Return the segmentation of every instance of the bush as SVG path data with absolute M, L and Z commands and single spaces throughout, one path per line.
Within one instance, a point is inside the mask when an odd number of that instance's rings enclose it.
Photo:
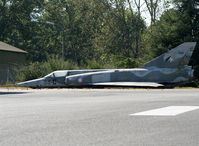
M 115 67 L 118 68 L 134 68 L 139 66 L 140 64 L 137 59 L 127 57 L 119 56 L 113 56 L 112 59 L 112 61 Z
M 88 61 L 87 64 L 86 68 L 89 69 L 103 69 L 105 67 L 103 65 L 95 61 Z
M 19 81 L 23 81 L 30 80 L 42 77 L 54 71 L 59 70 L 65 70 L 78 69 L 78 67 L 75 63 L 67 61 L 63 61 L 57 57 L 56 56 L 52 56 L 48 58 L 48 61 L 42 62 L 38 62 L 30 63 L 29 65 L 25 66 L 22 68 L 16 71 L 16 80 Z
M 79 68 L 76 63 L 68 61 L 63 61 L 56 56 L 51 56 L 49 57 L 48 57 L 47 61 L 41 62 L 35 62 L 25 66 L 18 70 L 16 70 L 16 75 L 15 77 L 17 81 L 25 81 L 39 78 L 44 76 L 54 71 L 59 70 L 68 70 L 79 69 Z M 87 64 L 82 66 L 83 69 L 87 68 L 88 69 L 95 69 L 114 68 L 131 68 L 138 67 L 140 64 L 136 59 L 123 57 L 124 56 L 115 56 L 111 58 L 111 61 L 107 64 L 95 61 L 88 61 Z
M 132 68 L 139 67 L 141 65 L 141 61 L 137 59 L 124 57 L 125 56 L 114 56 L 110 57 L 110 60 L 105 63 L 101 62 L 93 61 L 89 61 L 87 62 L 87 66 L 86 66 L 82 68 L 93 69 L 100 69 L 111 68 L 109 69 L 114 68 Z

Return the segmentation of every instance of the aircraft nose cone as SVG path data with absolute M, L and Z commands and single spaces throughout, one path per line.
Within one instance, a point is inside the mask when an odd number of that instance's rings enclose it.
M 24 82 L 18 83 L 18 86 L 23 87 L 41 87 L 43 84 L 43 79 L 35 79 L 37 80 L 32 80 Z

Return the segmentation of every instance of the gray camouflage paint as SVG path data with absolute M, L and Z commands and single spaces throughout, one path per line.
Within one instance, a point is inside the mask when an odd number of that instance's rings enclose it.
M 45 87 L 43 88 L 48 87 L 64 87 L 66 86 L 65 82 L 65 78 L 68 76 L 72 76 L 73 75 L 87 73 L 92 72 L 105 71 L 102 69 L 97 69 L 93 70 L 65 70 L 55 71 L 51 73 L 50 74 L 45 76 L 45 77 L 37 79 L 24 82 L 18 83 L 19 86 L 26 87 Z
M 142 66 L 142 68 L 126 69 L 111 69 L 97 70 L 99 69 L 93 70 L 74 70 L 56 71 L 48 75 L 43 78 L 25 82 L 19 84 L 19 86 L 38 87 L 59 87 L 78 86 L 76 87 L 82 86 L 105 85 L 111 85 L 126 86 L 124 85 L 133 86 L 148 86 L 157 87 L 162 85 L 160 84 L 171 83 L 175 83 L 188 81 L 192 79 L 193 75 L 193 71 L 192 67 L 186 65 L 189 63 L 189 62 L 196 44 L 195 42 L 188 42 L 181 45 L 156 58 Z
M 189 62 L 193 52 L 196 45 L 196 42 L 186 42 L 188 43 L 184 43 L 173 49 L 165 53 L 158 57 L 147 63 L 142 67 L 146 68 L 150 68 L 152 67 L 161 68 L 177 68 L 182 67 L 186 65 L 188 65 Z
M 118 70 L 104 71 L 102 72 L 88 73 L 70 76 L 66 77 L 65 80 L 65 84 L 68 85 L 74 86 L 91 85 L 95 85 L 92 83 L 96 83 L 115 82 L 147 82 L 166 83 L 174 83 L 186 81 L 190 80 L 193 76 L 191 67 L 187 66 L 179 68 L 160 68 L 140 69 L 130 69 L 124 70 L 126 69 Z

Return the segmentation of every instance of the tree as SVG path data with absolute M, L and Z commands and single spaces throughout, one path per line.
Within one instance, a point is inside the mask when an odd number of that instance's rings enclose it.
M 132 2 L 129 0 L 127 0 L 131 14 L 134 15 L 132 3 L 134 2 L 135 6 L 137 9 L 137 16 L 138 22 L 136 23 L 135 24 L 137 29 L 136 30 L 136 34 L 135 49 L 135 58 L 138 58 L 139 56 L 140 50 L 141 44 L 140 46 L 141 36 L 142 31 L 143 27 L 142 29 L 143 26 L 140 22 L 142 21 L 141 18 L 142 20 L 141 13 L 141 8 L 143 4 L 142 5 L 141 0 L 135 0 Z M 132 24 L 134 20 L 132 18 Z
M 199 42 L 199 11 L 198 6 L 199 8 L 199 1 L 197 0 L 175 0 L 174 3 L 176 7 L 180 13 L 180 16 L 183 23 L 184 29 L 184 33 L 185 33 L 183 37 L 185 41 L 190 41 Z M 199 79 L 198 73 L 199 71 L 199 59 L 198 61 L 199 55 L 199 49 L 198 44 L 197 46 L 191 60 L 191 65 L 193 65 L 196 70 L 195 76 Z
M 153 32 L 147 33 L 148 39 L 148 44 L 153 53 L 154 57 L 159 55 L 175 46 L 176 46 L 184 42 L 193 42 L 191 41 L 198 42 L 199 40 L 199 30 L 198 32 L 199 24 L 199 12 L 198 8 L 199 4 L 198 1 L 194 0 L 175 0 L 173 4 L 175 4 L 175 8 L 167 10 L 161 16 L 159 21 L 156 21 L 156 24 L 154 28 L 153 27 Z M 195 75 L 199 78 L 197 74 L 199 71 L 199 62 L 198 58 L 199 56 L 199 52 L 198 45 L 197 45 L 192 57 L 191 60 L 190 64 L 196 69 L 196 74 Z
M 88 0 L 81 2 L 83 1 L 77 0 L 59 1 L 53 0 L 55 1 L 47 1 L 45 10 L 46 12 L 44 16 L 43 21 L 48 22 L 52 22 L 60 25 L 64 28 L 66 37 L 65 40 L 66 51 L 65 56 L 66 58 L 71 60 L 77 62 L 78 65 L 81 65 L 81 63 L 85 63 L 92 58 L 97 54 L 95 48 L 95 44 L 94 44 L 96 37 L 97 33 L 100 31 L 102 23 L 101 21 L 103 16 L 103 11 L 101 11 L 103 8 L 102 4 L 101 4 L 97 1 Z
M 144 0 L 146 5 L 151 18 L 151 27 L 154 23 L 155 25 L 156 19 L 157 21 L 158 7 L 159 5 L 158 4 L 162 1 L 160 0 Z
M 116 55 L 127 57 L 133 57 L 138 58 L 140 45 L 139 47 L 139 31 L 142 32 L 145 28 L 145 24 L 144 22 L 133 10 L 130 3 L 129 2 L 129 7 L 126 7 L 126 5 L 127 1 L 121 0 L 115 0 L 110 2 L 109 5 L 109 10 L 105 18 L 104 24 L 104 28 L 102 29 L 103 35 L 104 37 L 102 41 L 104 45 L 105 50 L 109 57 L 109 59 L 111 55 Z
M 32 22 L 32 19 L 31 14 L 35 11 L 39 11 L 41 7 L 41 3 L 43 3 L 43 1 L 39 1 L 19 0 L 2 0 L 4 1 L 0 1 L 0 10 L 2 15 L 0 17 L 0 39 L 5 42 L 30 52 L 28 55 L 29 57 L 27 58 L 33 58 L 31 52 L 32 49 L 36 49 L 36 46 L 31 42 L 33 39 L 35 31 L 37 31 L 38 27 Z

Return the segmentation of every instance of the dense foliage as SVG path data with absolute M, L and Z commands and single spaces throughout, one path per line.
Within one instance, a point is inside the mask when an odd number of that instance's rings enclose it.
M 45 75 L 53 70 L 62 69 L 89 68 L 128 68 L 137 67 L 145 62 L 182 43 L 182 42 L 191 41 L 199 42 L 199 0 L 175 0 L 171 1 L 167 0 L 153 0 L 149 1 L 131 0 L 45 0 L 0 0 L 0 41 L 13 45 L 29 52 L 27 59 L 27 66 L 24 67 L 21 72 L 23 74 L 20 80 L 24 80 L 36 78 Z M 196 70 L 196 77 L 199 78 L 198 72 L 199 68 L 199 51 L 198 45 L 191 60 L 191 64 Z M 141 10 L 143 6 L 141 2 L 145 3 L 146 10 L 149 15 L 151 23 L 147 25 Z M 62 55 L 62 42 L 64 42 L 64 54 L 65 62 L 61 61 Z M 158 10 L 164 9 L 161 14 Z M 164 5 L 159 5 L 164 2 Z
M 20 69 L 15 71 L 16 72 L 15 76 L 18 81 L 21 81 L 35 79 L 41 77 L 43 77 L 52 72 L 56 70 L 65 70 L 66 68 L 69 69 L 78 69 L 77 65 L 74 63 L 67 61 L 64 62 L 60 59 L 56 57 L 58 56 L 50 56 L 52 57 L 48 57 L 48 61 L 41 62 L 37 62 L 31 63 L 27 66 L 25 66 L 21 68 Z

